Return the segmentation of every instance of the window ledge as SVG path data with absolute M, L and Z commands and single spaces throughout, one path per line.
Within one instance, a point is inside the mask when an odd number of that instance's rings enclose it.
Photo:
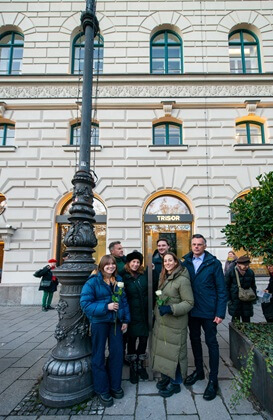
M 3 152 L 15 152 L 17 148 L 16 146 L 7 146 L 3 145 L 5 146 L 0 146 L 0 151 Z
M 273 144 L 236 144 L 233 146 L 235 150 L 273 150 Z
M 72 145 L 64 145 L 62 146 L 64 151 L 67 152 L 74 152 L 79 151 L 80 146 Z M 92 150 L 101 151 L 102 147 L 101 145 L 96 145 L 94 146 L 92 145 L 90 146 Z
M 149 149 L 152 151 L 168 151 L 166 152 L 173 151 L 187 151 L 188 147 L 188 145 L 149 145 Z

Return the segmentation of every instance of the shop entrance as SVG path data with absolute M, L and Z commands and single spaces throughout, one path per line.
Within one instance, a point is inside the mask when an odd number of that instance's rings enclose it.
M 149 203 L 144 214 L 144 236 L 145 258 L 145 263 L 147 264 L 148 257 L 147 255 L 148 243 L 150 237 L 153 251 L 157 249 L 157 240 L 161 238 L 167 238 L 170 244 L 170 250 L 175 253 L 180 260 L 190 249 L 190 244 L 192 233 L 192 225 L 193 217 L 188 207 L 183 200 L 175 196 L 169 195 L 163 195 L 156 198 Z

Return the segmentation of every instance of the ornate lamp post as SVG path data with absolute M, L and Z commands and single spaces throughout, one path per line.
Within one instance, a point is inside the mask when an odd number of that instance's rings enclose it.
M 57 308 L 59 316 L 59 321 L 55 330 L 56 346 L 52 351 L 50 358 L 43 368 L 43 377 L 40 387 L 40 399 L 46 405 L 52 407 L 67 407 L 87 399 L 93 394 L 93 385 L 91 367 L 91 343 L 88 335 L 89 323 L 81 311 L 79 300 L 82 287 L 91 272 L 95 267 L 92 255 L 97 242 L 94 232 L 94 223 L 93 194 L 92 190 L 95 186 L 95 181 L 90 171 L 90 148 L 91 126 L 92 97 L 93 53 L 94 39 L 98 31 L 99 27 L 95 12 L 94 0 L 87 0 L 86 9 L 82 14 L 81 20 L 85 34 L 85 49 L 83 81 L 81 134 L 79 168 L 72 179 L 73 189 L 73 196 L 69 219 L 71 223 L 71 227 L 64 240 L 69 255 L 67 260 L 59 267 L 54 272 L 60 281 L 61 285 L 60 299 Z

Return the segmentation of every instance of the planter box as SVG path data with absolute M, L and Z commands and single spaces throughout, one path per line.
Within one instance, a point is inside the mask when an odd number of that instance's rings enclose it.
M 267 371 L 264 356 L 254 346 L 254 369 L 251 390 L 263 407 L 273 415 L 273 379 Z M 253 344 L 246 336 L 235 327 L 233 323 L 229 323 L 230 358 L 234 365 L 238 370 L 246 364 L 245 358 Z M 243 355 L 243 359 L 239 358 Z

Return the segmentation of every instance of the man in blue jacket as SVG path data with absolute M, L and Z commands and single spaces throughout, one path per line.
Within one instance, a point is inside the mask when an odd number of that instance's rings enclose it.
M 185 385 L 193 385 L 196 381 L 205 379 L 203 364 L 203 360 L 201 338 L 201 326 L 205 335 L 205 341 L 209 351 L 209 366 L 210 370 L 209 377 L 209 381 L 203 396 L 205 400 L 212 400 L 216 397 L 218 388 L 219 350 L 219 346 L 217 340 L 217 325 L 221 323 L 225 316 L 227 299 L 225 282 L 221 262 L 214 256 L 206 251 L 206 240 L 201 234 L 195 234 L 192 238 L 191 245 L 192 251 L 184 256 L 183 266 L 187 267 L 190 275 L 194 297 L 194 308 L 191 310 L 189 318 L 189 327 L 191 344 L 194 357 L 195 365 L 196 370 L 186 378 Z

